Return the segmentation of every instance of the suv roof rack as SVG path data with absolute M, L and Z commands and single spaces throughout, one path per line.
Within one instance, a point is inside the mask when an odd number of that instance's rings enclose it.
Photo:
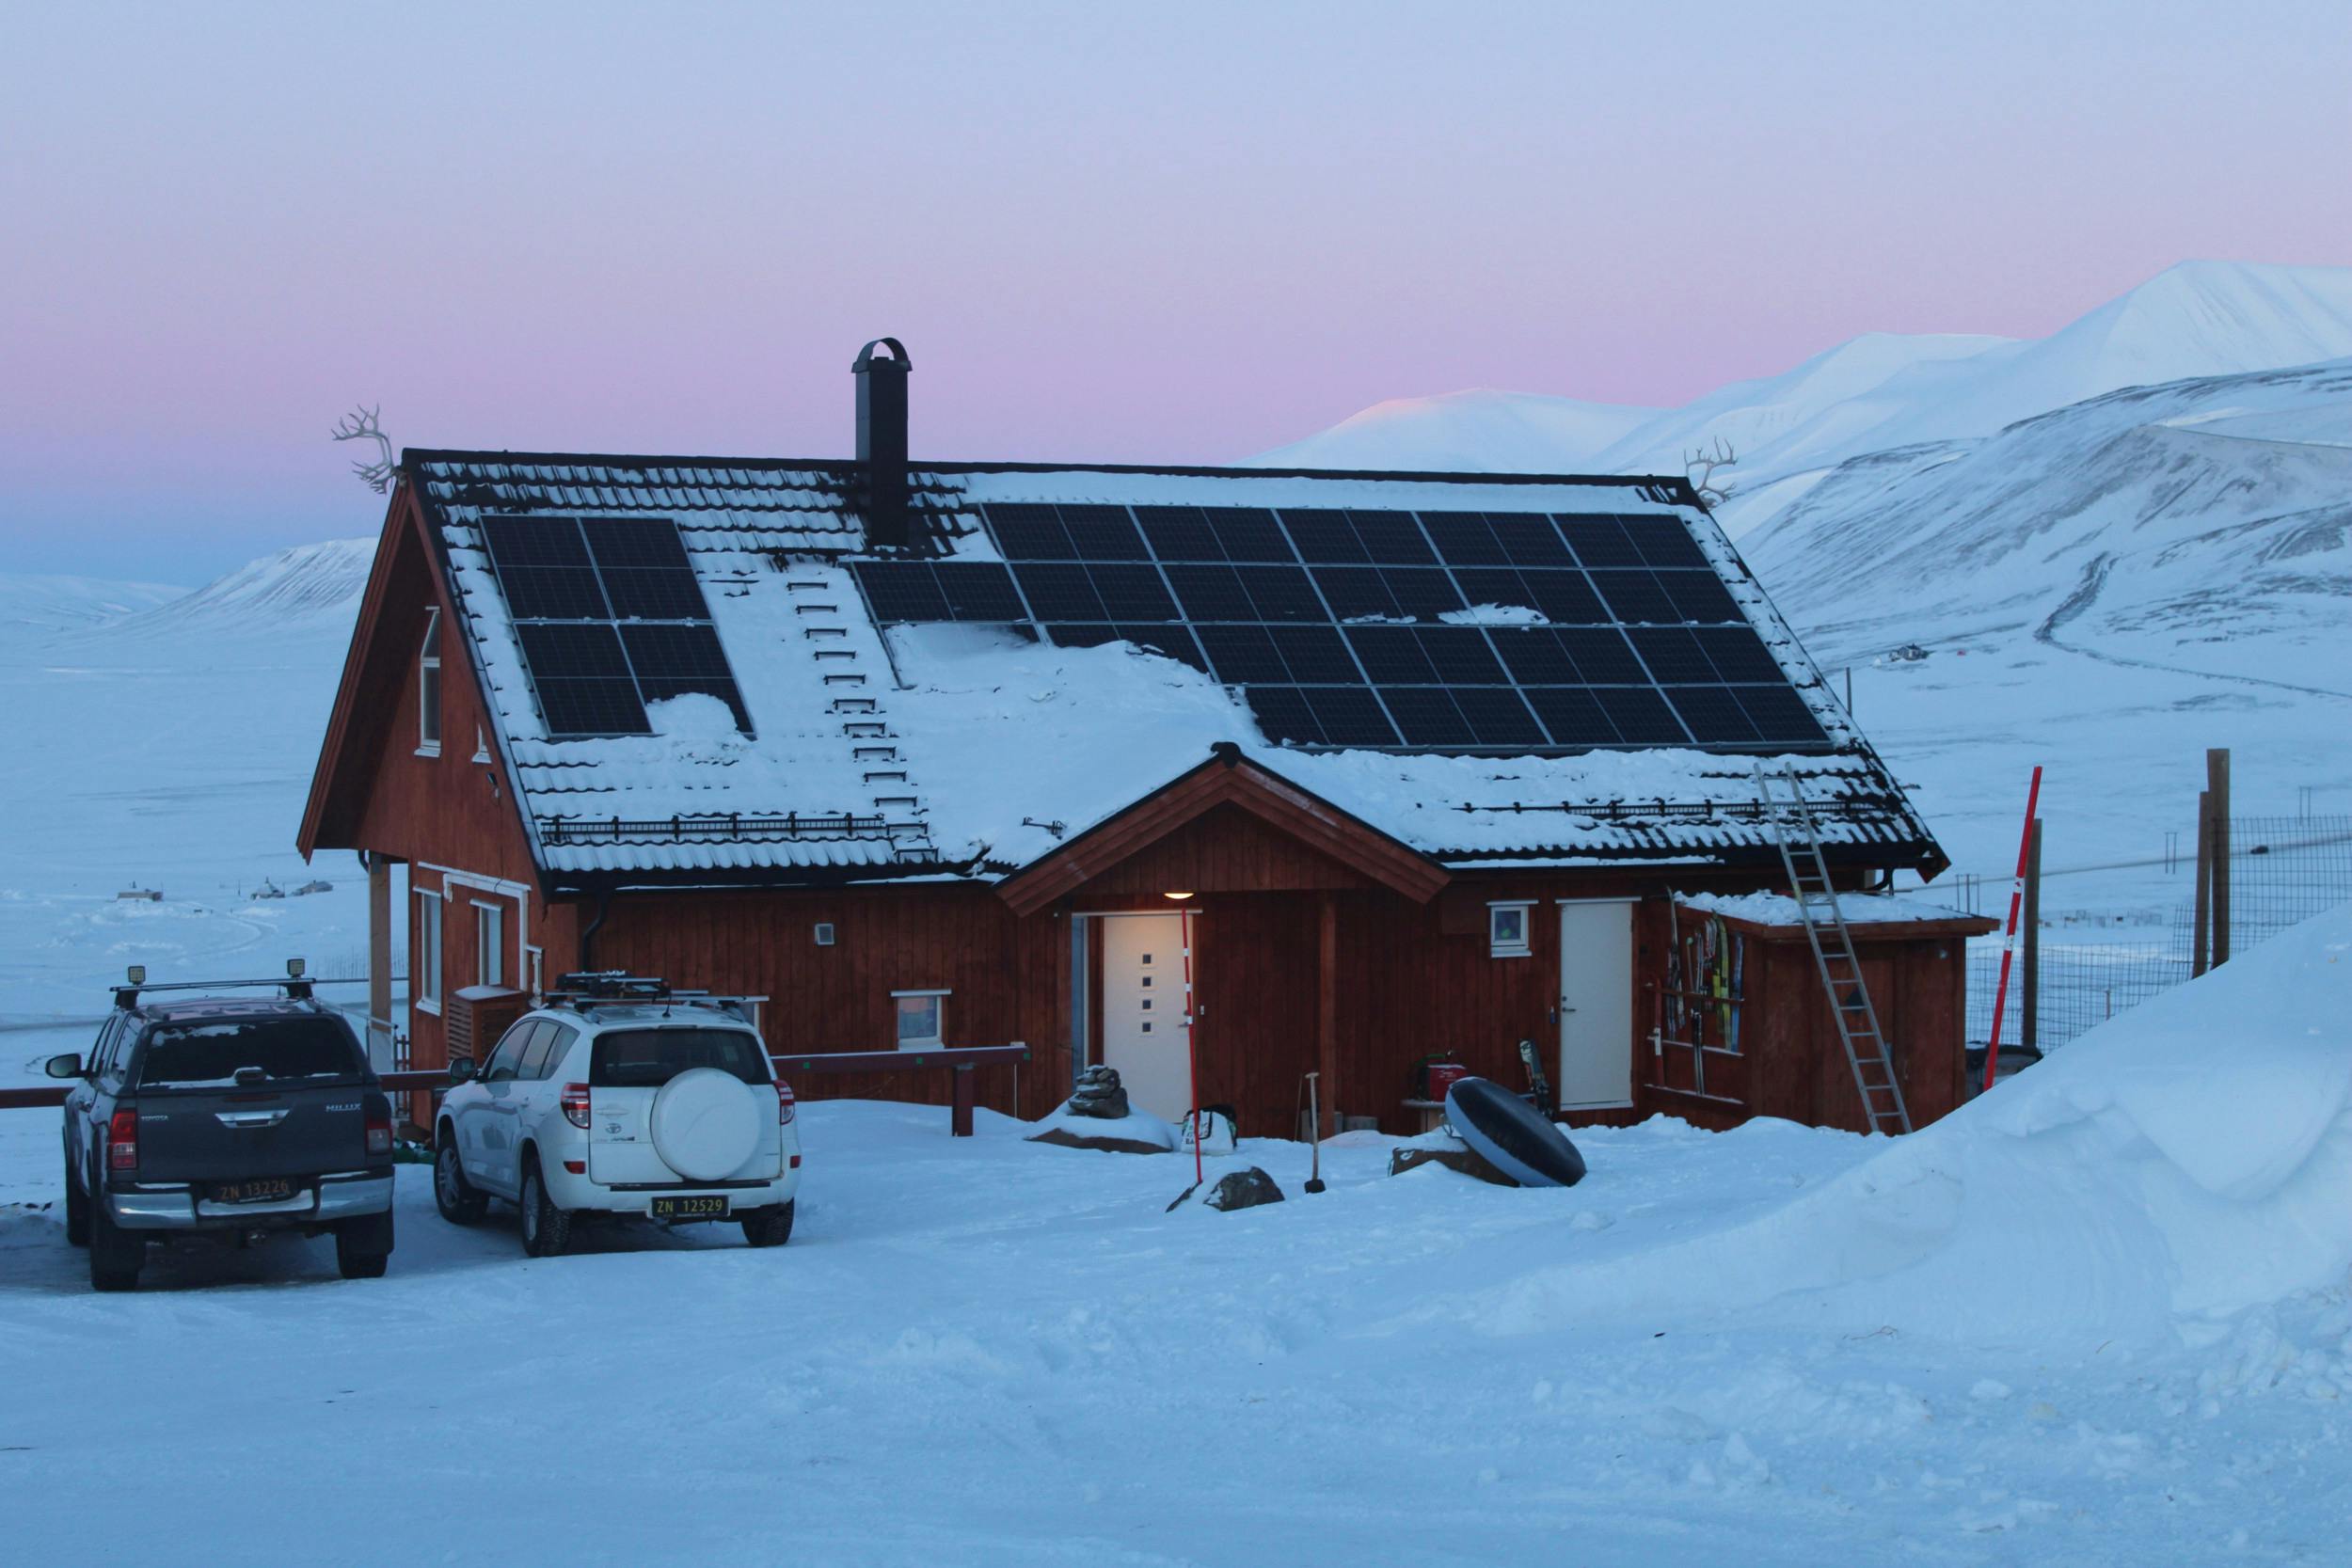
M 148 984 L 145 965 L 128 966 L 126 982 L 110 987 L 118 1008 L 128 1010 L 137 1007 L 142 991 L 205 991 L 224 990 L 269 988 L 278 989 L 289 1001 L 313 1001 L 313 984 L 306 975 L 306 960 L 297 958 L 287 960 L 287 974 L 279 978 L 179 982 Z
M 766 1000 L 764 996 L 718 994 L 705 990 L 675 989 L 660 977 L 634 975 L 618 970 L 561 974 L 554 988 L 542 993 L 539 1004 L 589 1012 L 600 1006 L 710 1006 L 730 1012 L 746 1022 L 753 1022 L 752 1006 Z

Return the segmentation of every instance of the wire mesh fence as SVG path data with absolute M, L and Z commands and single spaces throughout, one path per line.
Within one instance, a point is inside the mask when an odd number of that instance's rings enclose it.
M 2090 1029 L 2193 976 L 2194 904 L 2185 899 L 2169 911 L 2163 930 L 2137 940 L 2100 942 L 2049 941 L 2048 932 L 2075 923 L 2044 907 L 2033 1004 L 2034 1038 L 2023 1039 L 2026 1005 L 2022 961 L 2013 966 L 2001 1030 L 2005 1046 L 2030 1043 L 2044 1053 L 2059 1048 Z M 2230 828 L 2230 889 L 2227 951 L 2234 957 L 2308 918 L 2352 899 L 2352 816 L 2232 817 Z M 1967 979 L 1967 1039 L 1972 1048 L 1982 1048 L 1990 1039 L 2000 963 L 1998 934 L 1970 942 Z M 1998 918 L 2006 915 L 2006 891 L 1994 901 L 1979 887 L 1966 906 Z

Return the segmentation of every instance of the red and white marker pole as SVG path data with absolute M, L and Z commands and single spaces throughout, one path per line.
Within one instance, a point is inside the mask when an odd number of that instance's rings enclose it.
M 1192 1108 L 1192 1128 L 1196 1158 L 1196 1187 L 1202 1181 L 1201 1121 L 1198 1089 L 1197 1015 L 1194 993 L 1190 912 L 1188 907 L 1179 910 L 1183 966 L 1184 1020 L 1187 1044 L 1189 1090 Z
M 1994 1086 L 2004 1009 L 2017 938 L 2040 784 L 2043 768 L 2037 764 L 2032 772 L 2025 822 L 2005 935 L 1989 1044 L 1983 1088 L 1988 1091 Z

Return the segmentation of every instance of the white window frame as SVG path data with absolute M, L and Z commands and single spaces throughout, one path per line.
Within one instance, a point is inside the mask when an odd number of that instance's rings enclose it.
M 1532 957 L 1533 952 L 1532 911 L 1534 900 L 1500 900 L 1488 902 L 1489 923 L 1488 934 L 1490 958 Z M 1518 933 L 1515 937 L 1505 936 L 1503 928 L 1506 917 L 1514 913 L 1517 917 Z
M 489 751 L 485 732 L 481 726 L 477 726 L 477 743 L 471 761 L 476 763 L 487 764 L 493 760 Z
M 442 922 L 443 894 L 437 889 L 417 889 L 414 895 L 424 902 L 419 905 L 418 960 L 411 965 L 413 971 L 411 1005 L 416 1009 L 437 1016 L 441 1009 L 443 957 Z
M 896 1049 L 900 1050 L 936 1050 L 944 1047 L 946 1000 L 953 994 L 951 988 L 895 990 L 890 993 L 894 1003 L 894 1027 L 899 1029 Z M 933 1004 L 934 1027 L 931 1035 L 918 1038 L 909 1038 L 903 1035 L 902 1022 L 906 1015 L 905 1003 L 912 1000 L 928 1000 Z
M 476 938 L 476 984 L 502 988 L 505 984 L 504 907 L 501 905 L 480 900 L 469 900 L 475 911 Z
M 441 733 L 441 661 L 438 643 L 441 617 L 439 606 L 428 607 L 426 627 L 418 657 L 419 740 L 415 754 L 437 758 L 440 753 Z

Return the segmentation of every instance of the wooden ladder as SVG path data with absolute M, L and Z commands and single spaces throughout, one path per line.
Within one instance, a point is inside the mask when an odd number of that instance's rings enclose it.
M 1759 761 L 1755 772 L 1767 823 L 1771 827 L 1796 901 L 1817 969 L 1864 1104 L 1868 1130 L 1895 1134 L 1913 1131 L 1885 1040 L 1823 857 L 1818 824 L 1793 768 L 1784 764 L 1775 773 Z

